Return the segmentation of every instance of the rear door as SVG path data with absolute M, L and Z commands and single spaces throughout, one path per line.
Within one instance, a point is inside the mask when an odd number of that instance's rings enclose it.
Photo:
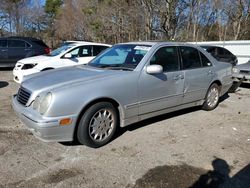
M 195 48 L 194 47 L 184 46 L 180 46 L 180 51 L 182 62 L 182 69 L 185 73 L 184 93 L 183 102 L 183 103 L 187 103 L 197 101 L 205 98 L 206 93 L 209 87 L 211 82 L 215 75 L 212 64 L 206 56 L 201 52 Z
M 8 56 L 9 60 L 13 63 L 15 63 L 19 60 L 24 58 L 28 56 L 26 55 L 29 54 L 31 49 L 29 44 L 22 40 L 16 39 L 9 39 L 8 42 Z

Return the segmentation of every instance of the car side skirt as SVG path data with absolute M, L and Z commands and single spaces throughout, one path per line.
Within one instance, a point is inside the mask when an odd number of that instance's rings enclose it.
M 142 114 L 139 116 L 133 117 L 126 119 L 121 120 L 120 125 L 122 127 L 124 127 L 137 122 L 140 121 L 153 117 L 172 112 L 187 108 L 193 107 L 196 106 L 201 106 L 204 102 L 204 100 L 198 100 L 193 102 L 184 104 L 169 108 L 164 109 L 157 111 L 152 112 L 144 114 Z

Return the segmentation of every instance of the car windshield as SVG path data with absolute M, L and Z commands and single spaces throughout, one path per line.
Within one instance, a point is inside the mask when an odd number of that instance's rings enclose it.
M 49 54 L 47 55 L 52 56 L 56 56 L 60 54 L 73 47 L 73 45 L 69 45 L 67 44 L 65 45 L 64 45 L 54 50 Z
M 114 69 L 121 70 L 134 70 L 134 69 L 149 50 L 150 50 L 151 46 L 147 45 L 141 45 L 125 44 L 127 45 L 121 44 L 123 45 L 116 45 L 111 48 L 110 48 L 103 53 L 99 56 L 98 56 L 87 65 L 100 68 Z

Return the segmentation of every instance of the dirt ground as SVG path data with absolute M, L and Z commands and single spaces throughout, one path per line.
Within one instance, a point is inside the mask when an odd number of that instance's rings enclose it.
M 12 70 L 0 70 L 0 187 L 73 187 L 96 188 L 145 188 L 190 187 L 194 188 L 201 187 L 250 187 L 250 84 L 245 84 L 235 93 L 224 96 L 220 104 L 214 111 L 208 112 L 195 108 L 184 110 L 154 118 L 132 125 L 119 131 L 116 137 L 112 142 L 101 148 L 95 149 L 80 145 L 56 143 L 45 143 L 35 138 L 18 119 L 11 108 L 11 96 L 16 93 L 19 85 L 12 81 Z

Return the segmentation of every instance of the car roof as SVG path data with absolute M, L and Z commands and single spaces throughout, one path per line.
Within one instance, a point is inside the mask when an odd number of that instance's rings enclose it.
M 201 46 L 203 48 L 221 48 L 226 49 L 220 46 L 210 45 L 209 45 L 198 45 Z
M 77 45 L 98 45 L 109 46 L 109 47 L 112 45 L 102 43 L 98 43 L 85 41 L 64 41 L 63 44 L 65 43 Z
M 24 37 L 14 36 L 11 36 L 7 37 L 0 37 L 0 39 L 19 39 L 26 40 L 37 41 L 41 41 L 43 40 L 31 37 Z
M 188 46 L 197 47 L 197 45 L 192 44 L 184 42 L 177 42 L 161 41 L 135 41 L 135 42 L 119 43 L 122 44 L 128 44 L 143 45 L 148 45 L 152 46 L 159 45 L 181 45 Z

